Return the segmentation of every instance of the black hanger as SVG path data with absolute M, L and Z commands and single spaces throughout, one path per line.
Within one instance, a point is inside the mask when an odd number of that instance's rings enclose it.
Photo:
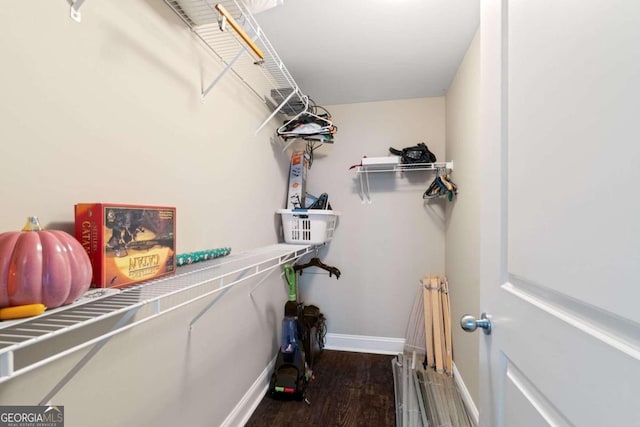
M 445 185 L 441 180 L 439 175 L 437 175 L 432 182 L 423 195 L 423 199 L 429 199 L 441 197 L 447 195 L 447 189 Z
M 341 274 L 339 269 L 335 267 L 326 265 L 318 258 L 314 257 L 305 264 L 298 265 L 294 265 L 294 271 L 300 271 L 306 268 L 311 267 L 318 267 L 325 270 L 329 272 L 330 278 L 334 274 L 338 280 Z
M 444 172 L 439 167 L 435 178 L 431 184 L 423 194 L 423 199 L 430 199 L 442 197 L 447 197 L 450 202 L 454 198 L 452 197 L 458 193 L 457 187 Z

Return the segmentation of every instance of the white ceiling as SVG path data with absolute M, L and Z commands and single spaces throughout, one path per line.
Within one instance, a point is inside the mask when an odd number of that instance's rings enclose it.
M 340 104 L 444 95 L 479 25 L 479 0 L 284 0 L 284 4 L 256 14 L 255 18 L 303 92 L 320 105 Z

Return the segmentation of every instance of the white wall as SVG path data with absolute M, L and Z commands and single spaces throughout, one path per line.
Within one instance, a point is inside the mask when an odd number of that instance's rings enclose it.
M 343 212 L 324 263 L 336 265 L 343 272 L 339 280 L 328 276 L 303 273 L 300 280 L 301 293 L 304 300 L 318 305 L 328 317 L 328 333 L 394 338 L 403 338 L 419 280 L 427 273 L 444 274 L 444 201 L 425 203 L 421 196 L 433 179 L 433 173 L 426 171 L 407 172 L 397 176 L 392 173 L 370 173 L 371 204 L 361 204 L 358 176 L 349 167 L 360 162 L 363 156 L 387 156 L 389 147 L 401 148 L 425 142 L 438 158 L 444 160 L 445 124 L 445 105 L 443 97 L 392 101 L 327 106 L 339 128 L 334 145 L 319 148 L 309 174 L 308 187 L 311 194 L 328 193 L 333 209 Z
M 38 215 L 45 226 L 72 231 L 74 203 L 97 201 L 177 206 L 177 252 L 228 246 L 235 252 L 278 242 L 275 210 L 284 204 L 289 160 L 271 140 L 276 120 L 256 137 L 253 132 L 270 113 L 263 104 L 230 74 L 201 102 L 201 84 L 208 84 L 222 67 L 163 2 L 140 0 L 86 1 L 81 8 L 83 20 L 79 25 L 69 17 L 69 3 L 63 0 L 36 0 L 16 3 L 0 12 L 0 56 L 4 57 L 0 78 L 0 141 L 2 213 L 0 231 L 20 230 L 28 215 Z M 220 425 L 275 354 L 279 321 L 286 296 L 284 282 L 275 273 L 250 300 L 245 284 L 225 296 L 189 336 L 185 325 L 208 300 L 195 304 L 116 337 L 53 400 L 65 407 L 68 426 L 135 425 Z M 80 355 L 75 355 L 0 385 L 0 404 L 37 404 Z
M 1 13 L 3 32 L 0 51 L 6 59 L 2 69 L 0 113 L 4 121 L 0 129 L 3 186 L 0 190 L 3 207 L 0 230 L 20 229 L 27 215 L 38 215 L 44 224 L 72 223 L 75 202 L 99 201 L 173 205 L 178 208 L 178 251 L 230 244 L 235 249 L 247 248 L 275 240 L 272 212 L 283 203 L 289 161 L 269 143 L 275 122 L 256 137 L 253 132 L 269 114 L 264 105 L 229 73 L 202 103 L 199 90 L 214 78 L 222 67 L 163 2 L 114 0 L 106 4 L 88 1 L 82 7 L 83 21 L 79 24 L 70 19 L 67 2 L 39 0 L 17 4 Z
M 478 340 L 481 335 L 465 333 L 459 326 L 459 318 L 465 314 L 480 315 L 479 300 L 479 212 L 482 190 L 479 185 L 482 169 L 480 162 L 480 122 L 479 118 L 480 92 L 479 56 L 480 36 L 476 34 L 446 95 L 446 130 L 447 136 L 446 149 L 447 157 L 455 162 L 452 178 L 459 187 L 459 194 L 454 204 L 448 204 L 446 238 L 446 274 L 449 280 L 453 338 L 454 360 L 457 368 L 474 401 L 478 403 Z

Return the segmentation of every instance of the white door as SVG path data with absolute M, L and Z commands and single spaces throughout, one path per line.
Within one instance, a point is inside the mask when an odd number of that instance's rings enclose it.
M 491 317 L 493 332 L 480 337 L 480 426 L 640 426 L 640 0 L 482 0 L 481 37 L 483 144 L 483 199 L 481 211 L 481 308 Z

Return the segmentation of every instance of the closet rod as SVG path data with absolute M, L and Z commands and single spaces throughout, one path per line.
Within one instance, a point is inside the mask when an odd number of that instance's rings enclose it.
M 264 60 L 264 54 L 262 51 L 255 43 L 235 20 L 227 10 L 222 4 L 218 3 L 215 8 L 226 20 L 236 32 L 242 39 L 251 49 L 259 58 L 260 60 Z

